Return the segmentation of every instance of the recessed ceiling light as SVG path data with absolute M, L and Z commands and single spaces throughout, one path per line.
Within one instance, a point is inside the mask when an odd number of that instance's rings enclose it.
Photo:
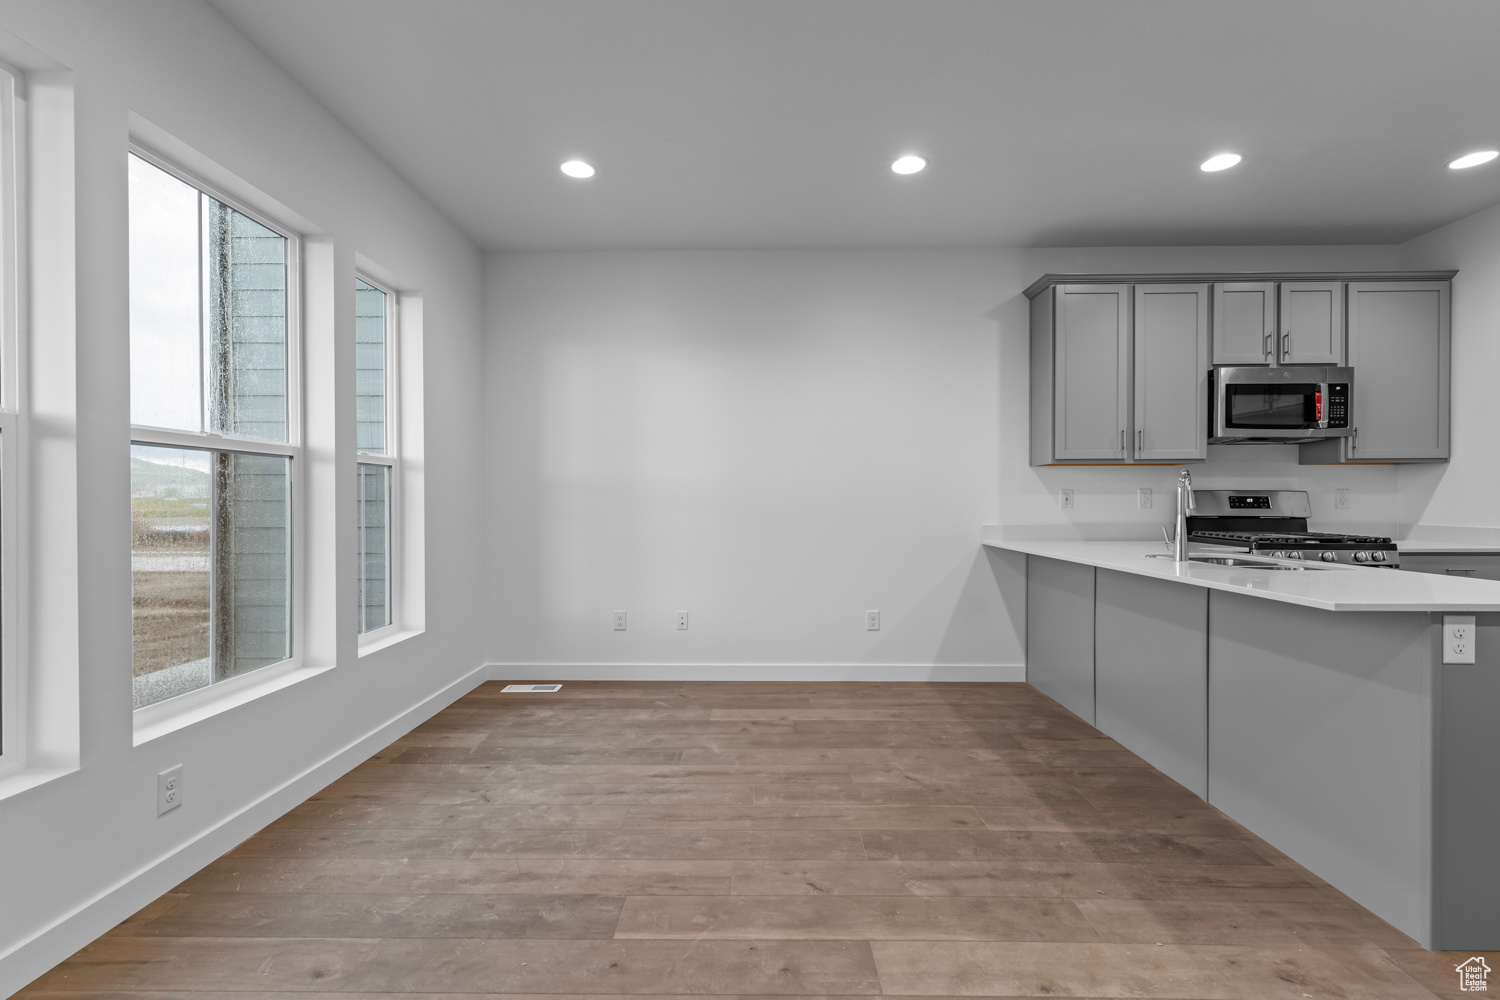
M 1205 172 L 1214 172 L 1224 170 L 1234 166 L 1241 162 L 1242 157 L 1235 153 L 1219 153 L 1206 160 L 1200 165 L 1200 169 Z
M 595 175 L 595 168 L 587 162 L 580 160 L 570 160 L 560 165 L 560 170 L 569 177 L 577 179 L 588 179 Z
M 1485 150 L 1470 153 L 1455 159 L 1448 164 L 1449 169 L 1463 169 L 1483 164 L 1495 159 L 1500 155 L 1500 151 L 1492 150 Z
M 915 174 L 925 169 L 928 162 L 926 158 L 915 154 L 908 154 L 897 158 L 891 165 L 891 170 L 895 173 L 903 175 Z

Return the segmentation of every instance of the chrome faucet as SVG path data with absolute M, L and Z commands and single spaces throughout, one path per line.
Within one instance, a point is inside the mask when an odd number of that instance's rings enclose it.
M 1177 563 L 1188 562 L 1187 512 L 1196 508 L 1190 473 L 1185 467 L 1180 473 L 1177 485 L 1177 496 L 1174 550 L 1174 558 Z

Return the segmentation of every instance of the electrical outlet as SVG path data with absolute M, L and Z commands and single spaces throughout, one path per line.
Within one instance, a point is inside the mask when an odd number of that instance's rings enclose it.
M 1349 489 L 1337 489 L 1335 492 L 1335 507 L 1340 510 L 1349 509 L 1351 501 Z
M 687 630 L 689 626 L 688 623 L 688 611 L 680 611 L 676 613 L 676 628 L 679 630 Z
M 1074 491 L 1071 489 L 1059 489 L 1058 494 L 1060 508 L 1064 510 L 1070 510 L 1074 508 Z
M 1448 664 L 1472 664 L 1476 662 L 1475 654 L 1476 640 L 1475 617 L 1471 615 L 1443 615 L 1443 651 L 1442 662 Z
M 617 631 L 624 631 L 627 627 L 627 615 L 626 611 L 620 610 L 612 612 L 613 622 L 613 629 Z
M 158 817 L 177 808 L 183 803 L 183 766 L 179 764 L 158 774 L 157 791 Z
M 1152 490 L 1148 488 L 1137 488 L 1137 505 L 1139 509 L 1148 509 L 1152 507 Z
M 880 628 L 880 612 L 877 610 L 870 610 L 866 612 L 866 629 L 869 631 L 878 631 Z

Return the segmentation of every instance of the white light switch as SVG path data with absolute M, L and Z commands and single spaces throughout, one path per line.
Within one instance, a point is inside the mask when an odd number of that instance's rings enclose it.
M 1061 509 L 1070 510 L 1074 508 L 1074 491 L 1071 489 L 1060 489 L 1058 492 L 1059 505 Z
M 1476 638 L 1475 616 L 1470 615 L 1443 615 L 1443 651 L 1442 662 L 1446 664 L 1471 664 L 1476 662 L 1475 654 Z

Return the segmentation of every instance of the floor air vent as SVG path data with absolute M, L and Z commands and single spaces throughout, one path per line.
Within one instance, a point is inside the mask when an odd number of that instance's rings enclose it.
M 502 689 L 502 693 L 553 693 L 561 690 L 562 684 L 509 684 Z

